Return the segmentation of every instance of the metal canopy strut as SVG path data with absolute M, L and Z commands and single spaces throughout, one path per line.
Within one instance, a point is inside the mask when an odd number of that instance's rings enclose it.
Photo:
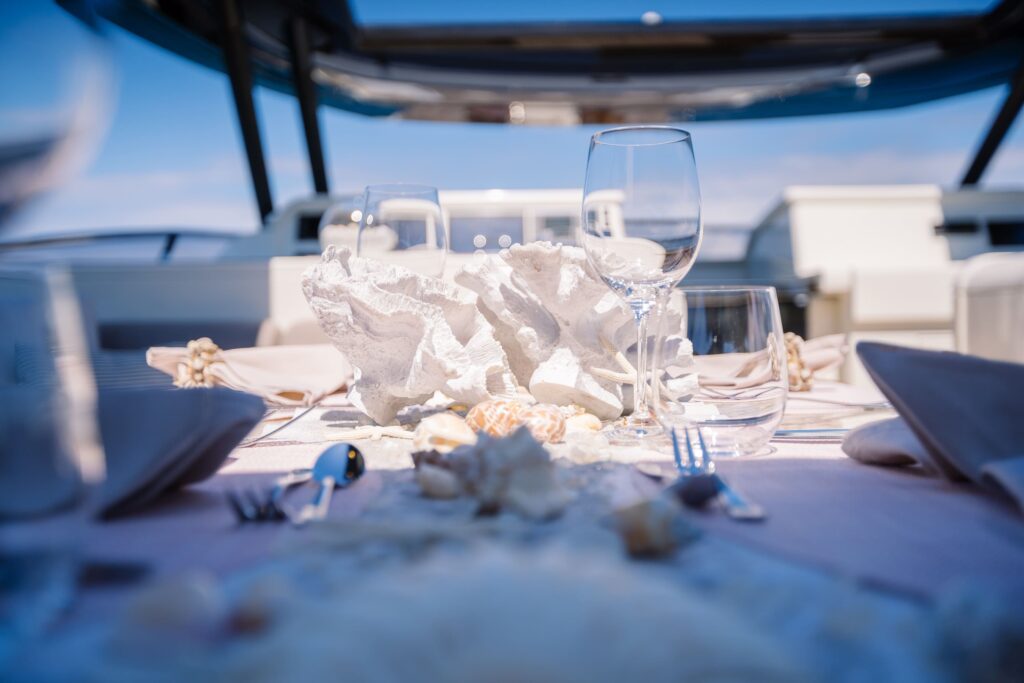
M 299 104 L 308 153 L 313 182 L 316 193 L 325 195 L 329 192 L 317 112 L 318 102 L 315 85 L 312 79 L 312 62 L 310 56 L 309 34 L 305 19 L 300 16 L 292 18 L 290 29 L 290 47 L 295 94 Z
M 1020 112 L 1024 103 L 1024 62 L 1023 60 L 1010 82 L 1010 91 L 993 121 L 972 162 L 961 182 L 962 187 L 976 185 L 979 181 Z
M 253 97 L 253 83 L 247 43 L 243 31 L 243 21 L 237 0 L 221 0 L 223 29 L 222 42 L 225 65 L 230 81 L 259 211 L 262 221 L 274 210 Z

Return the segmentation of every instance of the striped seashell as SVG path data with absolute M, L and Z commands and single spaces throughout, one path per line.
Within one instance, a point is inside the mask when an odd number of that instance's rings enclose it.
M 538 404 L 524 409 L 519 416 L 521 423 L 525 424 L 535 439 L 542 443 L 556 443 L 561 441 L 565 434 L 566 428 L 566 421 L 559 407 L 551 404 Z
M 466 422 L 474 432 L 482 431 L 493 437 L 504 437 L 511 433 L 521 422 L 520 415 L 525 408 L 520 402 L 503 399 L 494 399 L 477 404 L 467 413 Z

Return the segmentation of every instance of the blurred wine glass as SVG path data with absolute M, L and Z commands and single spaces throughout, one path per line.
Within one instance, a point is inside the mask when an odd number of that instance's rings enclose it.
M 325 250 L 328 246 L 345 247 L 355 251 L 364 201 L 364 197 L 360 195 L 353 197 L 346 197 L 331 205 L 322 215 L 318 225 L 318 233 L 321 251 Z
M 31 198 L 60 184 L 77 172 L 91 159 L 108 125 L 113 97 L 113 72 L 110 51 L 91 2 L 84 0 L 66 0 L 62 2 L 6 2 L 0 8 L 0 230 L 4 229 L 13 213 Z
M 436 188 L 417 185 L 394 184 L 390 185 L 372 185 L 365 188 L 363 205 L 359 218 L 356 255 L 402 266 L 422 275 L 437 277 L 443 276 L 448 246 L 447 231 Z
M 639 126 L 619 128 L 598 132 L 591 139 L 584 185 L 580 241 L 593 267 L 609 287 L 623 298 L 633 311 L 637 327 L 637 372 L 632 416 L 611 434 L 613 440 L 625 443 L 660 435 L 662 430 L 648 407 L 648 318 L 652 309 L 689 271 L 698 253 L 702 232 L 701 198 L 696 165 L 689 133 L 673 127 Z

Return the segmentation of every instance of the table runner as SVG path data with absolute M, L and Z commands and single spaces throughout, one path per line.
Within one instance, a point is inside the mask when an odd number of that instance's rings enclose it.
M 719 462 L 720 471 L 737 487 L 768 509 L 770 518 L 761 524 L 737 524 L 719 513 L 691 513 L 692 519 L 712 534 L 868 584 L 886 587 L 929 598 L 961 582 L 983 583 L 991 588 L 1018 590 L 1024 588 L 1024 525 L 1011 509 L 982 496 L 968 485 L 957 485 L 915 473 L 861 465 L 843 456 L 838 444 L 785 444 L 770 456 Z M 311 465 L 325 444 L 307 443 L 241 449 L 216 478 L 169 498 L 147 513 L 103 525 L 90 541 L 96 556 L 148 562 L 158 574 L 196 568 L 222 575 L 251 565 L 304 532 L 285 525 L 252 525 L 238 528 L 222 496 L 225 489 L 268 484 L 280 472 Z M 336 497 L 330 512 L 332 519 L 353 518 L 378 498 L 385 487 L 408 487 L 414 493 L 408 443 L 387 439 L 361 442 L 370 469 L 364 480 Z M 309 489 L 294 492 L 295 499 L 311 494 Z M 389 505 L 402 497 L 388 497 Z
M 700 515 L 701 526 L 719 535 L 860 581 L 931 598 L 966 581 L 995 590 L 1019 591 L 1024 589 L 1024 522 L 1012 507 L 993 500 L 967 484 L 956 484 L 933 478 L 917 470 L 898 470 L 864 465 L 846 458 L 835 444 L 808 445 L 780 444 L 777 454 L 759 459 L 719 462 L 719 468 L 728 481 L 770 511 L 770 517 L 760 525 L 738 525 L 720 515 Z

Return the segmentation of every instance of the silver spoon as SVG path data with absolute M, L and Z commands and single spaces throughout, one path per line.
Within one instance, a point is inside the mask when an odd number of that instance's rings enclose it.
M 346 487 L 362 476 L 365 471 L 365 461 L 359 449 L 350 444 L 340 443 L 328 447 L 318 458 L 313 468 L 312 479 L 318 483 L 320 488 L 312 501 L 301 508 L 291 520 L 299 526 L 311 520 L 321 520 L 326 516 L 334 489 Z

